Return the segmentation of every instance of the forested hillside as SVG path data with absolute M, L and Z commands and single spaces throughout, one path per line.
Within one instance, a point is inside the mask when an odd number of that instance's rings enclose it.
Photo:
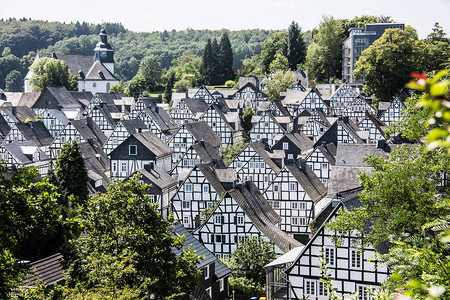
M 234 52 L 234 67 L 240 67 L 242 60 L 259 53 L 262 47 L 273 31 L 257 29 L 233 31 L 225 30 L 195 30 L 189 28 L 183 31 L 143 32 L 137 33 L 126 29 L 120 24 L 107 23 L 103 24 L 72 23 L 68 24 L 56 22 L 40 21 L 25 19 L 9 19 L 0 21 L 0 53 L 9 48 L 6 54 L 12 54 L 19 59 L 31 52 L 53 52 L 65 54 L 74 54 L 93 55 L 93 50 L 98 40 L 98 34 L 102 26 L 107 30 L 109 41 L 115 50 L 116 74 L 120 79 L 129 80 L 137 73 L 141 59 L 146 56 L 153 55 L 157 57 L 162 68 L 168 68 L 171 64 L 172 60 L 179 57 L 188 50 L 200 57 L 208 39 L 220 38 L 223 32 L 227 32 Z M 28 65 L 25 61 L 22 65 L 22 73 L 26 73 Z M 5 78 L 9 73 L 2 72 L 1 77 Z M 5 71 L 11 69 L 5 67 Z

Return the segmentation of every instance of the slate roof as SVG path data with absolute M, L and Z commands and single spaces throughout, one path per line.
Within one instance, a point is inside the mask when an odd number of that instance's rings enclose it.
M 304 189 L 314 202 L 316 203 L 324 197 L 326 196 L 327 192 L 327 188 L 323 184 L 321 180 L 317 177 L 312 169 L 308 166 L 304 160 L 299 160 L 285 165 L 287 169 L 295 178 L 298 182 Z
M 386 111 L 389 107 L 391 104 L 391 102 L 379 102 L 378 105 L 378 110 L 379 112 Z
M 195 143 L 191 146 L 195 152 L 199 155 L 202 162 L 204 163 L 208 163 L 213 162 L 215 166 L 215 167 L 220 168 L 227 168 L 226 167 L 222 159 L 216 150 L 212 145 L 212 144 L 207 141 L 201 141 Z
M 49 113 L 59 121 L 63 124 L 66 125 L 70 121 L 64 113 L 57 109 L 48 109 L 47 112 Z
M 272 103 L 274 103 L 284 116 L 288 117 L 292 117 L 289 112 L 286 108 L 282 103 L 281 100 L 273 100 Z
M 94 139 L 90 139 L 86 142 L 80 143 L 81 152 L 83 153 L 83 158 L 84 156 L 85 160 L 92 159 L 92 160 L 91 164 L 96 165 L 96 169 L 97 169 L 102 173 L 103 173 L 110 168 L 110 161 L 106 154 L 103 151 L 99 142 Z
M 306 136 L 303 132 L 291 132 L 293 133 L 289 133 L 285 134 L 285 137 L 289 139 L 295 146 L 299 148 L 302 152 L 308 150 L 312 149 L 314 145 L 313 141 Z
M 97 81 L 101 80 L 116 81 L 118 80 L 100 61 L 96 60 L 95 61 L 87 73 L 85 73 L 85 77 L 84 80 L 89 81 Z
M 213 263 L 215 264 L 215 274 L 217 279 L 218 279 L 231 275 L 231 270 L 227 267 L 211 252 L 181 224 L 177 223 L 172 230 L 175 233 L 180 236 L 185 235 L 185 244 L 183 249 L 189 249 L 196 251 L 196 254 L 200 256 L 204 256 L 197 266 L 197 270 L 200 270 L 209 265 Z M 174 250 L 175 253 L 180 254 L 179 250 Z
M 168 155 L 169 155 L 175 151 L 171 148 L 165 143 L 156 135 L 150 131 L 144 131 L 146 132 L 135 133 L 133 134 L 129 137 L 122 143 L 126 143 L 128 139 L 132 137 L 136 139 L 152 152 L 154 153 L 156 157 L 162 157 Z M 118 147 L 112 151 L 114 152 L 117 149 L 120 147 Z
M 397 146 L 395 145 L 382 144 L 380 141 L 380 148 L 375 144 L 339 144 L 337 148 L 336 161 L 336 165 L 341 166 L 367 167 L 367 165 L 363 162 L 363 158 L 368 155 L 381 156 L 387 158 L 391 148 Z
M 336 145 L 332 143 L 327 143 L 329 144 L 323 143 L 325 144 L 318 145 L 316 146 L 318 149 L 325 157 L 331 165 L 335 165 L 336 161 L 336 155 L 337 149 Z
M 30 268 L 34 273 L 27 275 L 21 285 L 28 286 L 35 286 L 43 282 L 44 282 L 50 285 L 54 284 L 64 279 L 63 270 L 62 264 L 63 258 L 61 254 L 58 253 L 42 259 L 29 264 Z
M 245 88 L 249 87 L 253 89 L 255 91 L 262 94 L 262 97 L 267 97 L 262 91 L 251 82 L 247 82 L 245 85 L 240 88 L 233 94 L 232 95 L 233 98 L 235 98 L 238 96 L 235 94 L 241 93 Z
M 251 220 L 254 226 L 255 226 L 262 232 L 276 245 L 283 251 L 288 251 L 296 247 L 302 246 L 302 244 L 281 230 L 277 225 L 281 220 L 281 218 L 272 208 L 253 182 L 248 181 L 243 184 L 239 184 L 233 189 L 228 192 L 231 197 L 236 201 L 239 206 Z
M 154 165 L 147 164 L 143 168 L 138 170 L 137 173 L 138 172 L 144 177 L 148 179 L 152 184 L 158 187 L 162 190 L 177 185 L 177 181 L 175 180 L 163 170 L 153 164 Z
M 33 110 L 26 106 L 0 106 L 0 110 L 1 110 L 7 115 L 16 123 L 22 123 L 26 121 L 33 120 L 36 116 L 36 115 Z
M 204 99 L 198 98 L 193 99 L 189 98 L 185 98 L 187 99 L 183 99 L 185 103 L 191 112 L 194 116 L 195 117 L 197 117 L 202 114 L 208 109 L 208 105 L 205 101 Z
M 87 118 L 78 120 L 71 120 L 71 123 L 82 137 L 86 140 L 92 139 L 97 140 L 102 146 L 106 141 L 107 139 L 105 135 L 99 127 L 93 122 L 91 118 Z
M 157 125 L 163 133 L 165 132 L 177 130 L 179 127 L 166 111 L 160 107 L 156 105 L 152 105 L 147 107 L 142 110 L 147 113 L 150 117 Z
M 217 175 L 216 170 L 214 163 L 203 163 L 201 164 L 197 164 L 196 166 L 201 172 L 214 189 L 219 196 L 222 197 L 226 194 L 226 189 Z M 230 173 L 234 171 L 234 175 L 236 172 L 233 168 Z M 229 173 L 228 176 L 232 176 Z M 235 175 L 236 177 L 237 179 L 237 175 Z
M 221 139 L 216 134 L 205 121 L 197 121 L 199 122 L 194 122 L 188 123 L 183 125 L 189 132 L 194 138 L 197 141 L 202 141 L 202 140 L 210 142 L 213 147 L 215 148 L 219 147 L 222 143 Z
M 133 134 L 134 133 L 138 130 L 140 129 L 143 130 L 148 130 L 148 128 L 146 124 L 140 119 L 124 119 L 120 121 L 129 134 Z
M 39 53 L 39 58 L 46 57 L 54 58 L 62 60 L 66 62 L 68 66 L 70 73 L 78 76 L 79 72 L 80 71 L 82 71 L 86 75 L 89 71 L 91 67 L 94 62 L 94 56 L 92 55 L 87 56 L 85 55 L 75 55 L 55 54 Z
M 11 128 L 3 117 L 4 116 L 0 115 L 0 144 L 1 144 L 8 133 L 10 132 Z
M 21 96 L 18 103 L 16 104 L 19 106 L 26 106 L 30 108 L 31 108 L 41 95 L 41 92 L 23 92 Z
M 43 122 L 39 121 L 32 121 L 25 123 L 20 123 L 16 124 L 17 129 L 19 130 L 27 141 L 31 141 L 35 142 L 37 146 L 41 147 L 50 145 L 53 141 L 53 137 L 45 126 Z
M 6 143 L 2 146 L 21 164 L 24 165 L 35 164 L 33 163 L 40 164 L 45 163 L 51 159 L 41 150 L 38 147 L 33 141 L 24 141 L 26 142 L 20 142 Z M 33 155 L 35 151 L 39 151 L 40 160 L 36 162 L 33 161 Z

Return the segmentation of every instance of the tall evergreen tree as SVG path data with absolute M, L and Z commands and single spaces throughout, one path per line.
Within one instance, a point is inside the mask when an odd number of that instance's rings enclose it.
M 234 76 L 232 68 L 233 64 L 233 52 L 229 38 L 227 34 L 228 33 L 224 33 L 221 38 L 219 45 L 220 51 L 219 53 L 220 69 L 222 77 L 221 80 L 222 84 L 228 80 L 232 80 Z
M 203 52 L 202 60 L 201 73 L 204 83 L 208 84 L 211 82 L 212 70 L 214 63 L 214 57 L 211 40 L 209 38 Z
M 288 60 L 289 64 L 289 68 L 292 70 L 297 70 L 298 65 L 304 62 L 306 58 L 306 44 L 303 38 L 303 34 L 301 31 L 301 29 L 297 23 L 293 21 L 289 27 L 288 32 L 287 44 L 286 51 L 286 56 Z
M 163 97 L 163 101 L 166 103 L 170 103 L 172 96 L 172 91 L 174 86 L 175 80 L 175 72 L 171 72 L 167 80 L 167 81 Z
M 216 38 L 212 42 L 212 58 L 213 58 L 212 62 L 213 62 L 211 70 L 212 70 L 211 83 L 209 84 L 220 84 L 221 82 L 221 67 L 219 55 L 220 51 L 220 48 Z
M 59 191 L 61 194 L 62 204 L 67 206 L 71 205 L 69 198 L 71 196 L 73 197 L 73 201 L 75 201 L 79 204 L 84 204 L 87 200 L 89 193 L 87 186 L 89 179 L 86 166 L 85 167 L 84 159 L 80 150 L 80 147 L 77 142 L 73 140 L 65 143 L 61 149 L 60 153 L 56 161 L 55 168 L 55 173 Z

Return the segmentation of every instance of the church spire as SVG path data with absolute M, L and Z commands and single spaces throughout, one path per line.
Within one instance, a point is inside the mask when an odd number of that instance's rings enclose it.
M 114 63 L 114 51 L 111 46 L 107 41 L 107 34 L 105 30 L 106 29 L 101 29 L 99 36 L 101 41 L 96 44 L 96 48 L 94 49 L 95 55 L 95 60 L 98 60 L 103 63 Z

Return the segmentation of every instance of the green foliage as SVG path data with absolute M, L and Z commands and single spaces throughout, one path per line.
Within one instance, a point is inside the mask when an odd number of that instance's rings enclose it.
M 250 106 L 246 108 L 242 117 L 242 124 L 245 131 L 247 133 L 251 130 L 252 126 L 252 118 L 255 114 L 252 108 Z
M 122 81 L 121 80 L 118 84 L 114 85 L 110 88 L 109 93 L 125 93 L 126 90 L 124 86 Z
M 5 90 L 9 92 L 18 92 L 22 91 L 23 81 L 22 75 L 18 70 L 13 70 L 6 76 L 5 81 Z
M 8 55 L 1 57 L 0 58 L 0 88 L 5 89 L 6 89 L 6 77 L 13 71 L 20 71 L 20 72 L 23 78 L 24 77 L 27 71 L 29 65 L 27 59 L 21 58 L 23 59 L 20 59 L 12 54 L 8 54 Z M 7 50 L 6 53 L 8 52 Z
M 219 45 L 219 50 L 218 59 L 220 67 L 219 72 L 220 70 L 220 83 L 223 83 L 234 78 L 234 73 L 232 68 L 233 66 L 233 50 L 227 33 L 223 33 Z
M 33 74 L 31 77 L 30 82 L 32 86 L 34 91 L 43 91 L 45 87 L 54 86 L 65 86 L 69 90 L 77 90 L 77 81 L 76 76 L 70 74 L 68 67 L 66 62 L 57 59 L 44 57 L 36 61 L 31 67 Z
M 289 70 L 289 62 L 287 58 L 283 55 L 278 53 L 275 55 L 275 59 L 270 63 L 269 68 L 270 70 L 275 71 L 284 71 Z
M 305 66 L 308 71 L 308 76 L 317 83 L 324 82 L 330 82 L 334 79 L 341 77 L 342 59 L 342 44 L 345 38 L 344 31 L 341 20 L 338 20 L 328 16 L 324 16 L 317 31 L 313 36 L 314 41 L 308 48 L 308 52 L 306 58 Z
M 295 81 L 295 75 L 290 71 L 279 71 L 274 74 L 272 79 L 267 80 L 266 86 L 263 91 L 268 97 L 268 100 L 273 100 L 280 99 L 280 93 L 285 91 L 292 86 Z
M 232 80 L 227 80 L 225 83 L 225 87 L 229 89 L 238 88 L 238 83 Z
M 138 75 L 136 76 L 141 76 L 144 80 L 145 87 L 145 91 L 152 92 L 161 87 L 162 71 L 160 65 L 155 56 L 146 56 L 141 62 L 139 66 Z
M 230 261 L 230 266 L 233 273 L 233 277 L 244 277 L 252 281 L 257 284 L 264 286 L 265 284 L 265 272 L 263 267 L 275 259 L 276 255 L 274 251 L 273 246 L 270 242 L 258 237 L 251 237 L 253 238 L 248 238 L 242 243 L 240 243 L 232 255 Z
M 265 292 L 264 284 L 257 283 L 253 280 L 245 277 L 237 277 L 231 276 L 229 279 L 229 288 L 236 293 L 236 299 L 248 299 L 256 295 L 263 296 Z
M 285 56 L 286 51 L 286 47 L 288 35 L 286 32 L 274 32 L 267 41 L 264 45 L 260 55 L 260 58 L 262 69 L 265 75 L 271 71 L 270 65 L 276 58 L 277 54 Z
M 196 269 L 199 259 L 192 250 L 183 250 L 183 238 L 171 233 L 171 220 L 167 221 L 162 218 L 157 210 L 157 206 L 149 201 L 147 192 L 148 186 L 140 184 L 140 175 L 138 173 L 127 181 L 120 181 L 109 187 L 107 194 L 97 195 L 89 200 L 84 211 L 78 220 L 87 237 L 71 241 L 72 253 L 66 257 L 71 263 L 67 280 L 69 299 L 74 299 L 79 295 L 91 294 L 99 298 L 111 298 L 117 295 L 123 299 L 137 298 L 149 299 L 152 293 L 157 300 L 169 297 L 176 299 L 185 298 L 198 285 L 199 273 Z M 179 251 L 178 257 L 172 249 Z
M 85 204 L 89 195 L 88 187 L 87 186 L 89 179 L 83 156 L 81 152 L 80 147 L 75 140 L 64 143 L 61 149 L 55 164 L 55 173 L 58 189 L 61 195 L 62 204 L 67 207 L 74 207 Z
M 235 143 L 235 144 L 223 146 L 220 150 L 220 154 L 226 165 L 227 165 L 232 162 L 237 155 L 241 153 L 243 149 L 247 146 L 247 143 L 242 139 Z
M 411 29 L 399 30 L 401 29 L 387 29 L 381 37 L 373 43 L 370 47 L 363 51 L 363 56 L 357 61 L 354 72 L 354 76 L 358 79 L 363 77 L 365 78 L 364 89 L 368 95 L 374 94 L 377 98 L 383 101 L 391 101 L 392 97 L 403 88 L 408 81 L 410 73 L 418 70 L 422 70 L 424 50 L 426 46 L 424 42 L 419 41 Z
M 128 83 L 128 85 L 125 89 L 125 93 L 129 96 L 136 98 L 147 95 L 146 94 L 146 82 L 144 77 L 138 74 L 139 75 L 134 76 L 132 80 Z
M 17 288 L 20 282 L 24 277 L 27 273 L 27 269 L 24 265 L 19 263 L 19 260 L 12 255 L 9 250 L 3 248 L 3 245 L 0 245 L 3 249 L 0 252 L 0 295 L 1 299 L 10 299 L 11 293 L 13 290 Z
M 163 99 L 164 103 L 170 103 L 170 102 L 172 99 L 172 91 L 174 87 L 175 79 L 175 73 L 171 72 L 168 78 L 164 92 Z
M 172 61 L 172 65 L 168 71 L 167 74 L 175 73 L 175 81 L 185 80 L 184 81 L 189 80 L 189 86 L 198 86 L 201 79 L 200 71 L 202 63 L 202 58 L 196 55 L 189 51 L 185 51 L 181 56 L 177 58 Z
M 425 109 L 427 119 L 425 124 L 430 130 L 427 135 L 428 144 L 427 148 L 430 150 L 440 147 L 444 148 L 450 153 L 450 88 L 449 71 L 446 70 L 441 71 L 432 78 L 427 78 L 426 74 L 420 74 L 414 73 L 413 76 L 417 79 L 408 83 L 408 87 L 412 88 L 423 93 L 417 104 L 417 107 Z
M 264 68 L 261 62 L 260 55 L 256 55 L 249 58 L 247 58 L 243 60 L 241 69 L 240 70 L 237 77 L 244 77 L 251 76 L 264 77 L 265 75 Z
M 306 53 L 307 51 L 306 44 L 303 38 L 303 34 L 301 31 L 301 29 L 297 23 L 293 21 L 288 29 L 288 33 L 286 49 L 286 56 L 289 62 L 289 66 L 290 70 L 297 70 L 299 65 L 303 64 L 306 58 Z

